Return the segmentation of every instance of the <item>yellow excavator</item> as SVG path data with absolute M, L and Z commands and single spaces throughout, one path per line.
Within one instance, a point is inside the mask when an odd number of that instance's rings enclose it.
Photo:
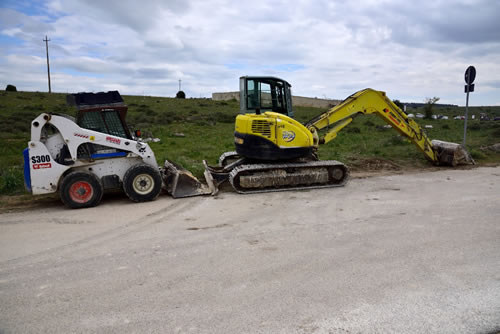
M 343 163 L 333 160 L 319 160 L 317 154 L 318 146 L 329 142 L 359 114 L 376 114 L 413 143 L 422 151 L 427 159 L 435 164 L 453 166 L 474 162 L 464 147 L 459 144 L 429 139 L 421 127 L 388 98 L 384 92 L 371 89 L 364 89 L 353 94 L 336 106 L 308 122 L 304 125 L 293 119 L 291 85 L 286 81 L 277 77 L 245 76 L 240 78 L 240 114 L 236 117 L 234 138 L 236 151 L 222 154 L 216 167 L 208 166 L 205 161 L 205 177 L 213 193 L 217 193 L 219 184 L 228 180 L 238 193 L 248 193 L 343 186 L 348 178 L 349 170 Z

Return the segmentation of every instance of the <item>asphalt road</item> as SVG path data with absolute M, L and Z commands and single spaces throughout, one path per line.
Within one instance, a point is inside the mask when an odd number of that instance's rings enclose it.
M 133 204 L 124 198 L 108 196 L 98 208 L 71 211 L 61 205 L 0 215 L 0 333 L 455 333 L 495 333 L 500 331 L 500 167 L 375 177 L 351 180 L 345 188 L 249 195 L 225 193 L 216 198 L 204 197 L 176 200 L 164 196 L 151 203 Z

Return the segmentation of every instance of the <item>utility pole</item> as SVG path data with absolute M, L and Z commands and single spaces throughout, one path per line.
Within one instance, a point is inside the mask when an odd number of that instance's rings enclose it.
M 179 79 L 179 91 L 181 91 L 181 79 Z
M 48 79 L 48 83 L 49 93 L 51 93 L 51 88 L 50 71 L 49 59 L 48 46 L 48 42 L 51 40 L 47 38 L 47 36 L 46 35 L 44 41 L 46 45 L 46 51 L 47 65 Z

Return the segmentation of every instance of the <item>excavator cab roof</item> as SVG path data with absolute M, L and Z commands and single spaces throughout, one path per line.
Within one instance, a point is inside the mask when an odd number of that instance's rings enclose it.
M 277 112 L 293 118 L 291 90 L 291 85 L 286 81 L 277 77 L 267 76 L 242 76 L 240 79 L 240 113 L 244 114 L 249 113 L 254 113 L 258 114 L 262 112 L 269 111 Z

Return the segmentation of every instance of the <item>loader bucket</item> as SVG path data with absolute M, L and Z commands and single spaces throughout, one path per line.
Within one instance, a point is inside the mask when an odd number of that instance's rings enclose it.
M 475 163 L 468 151 L 461 145 L 456 143 L 448 142 L 437 140 L 432 140 L 431 143 L 438 156 L 439 165 L 446 165 L 453 166 L 471 164 L 475 164 Z
M 173 198 L 179 198 L 203 195 L 211 194 L 211 190 L 205 185 L 200 182 L 192 173 L 170 161 L 166 160 L 162 171 L 162 175 L 166 190 Z

